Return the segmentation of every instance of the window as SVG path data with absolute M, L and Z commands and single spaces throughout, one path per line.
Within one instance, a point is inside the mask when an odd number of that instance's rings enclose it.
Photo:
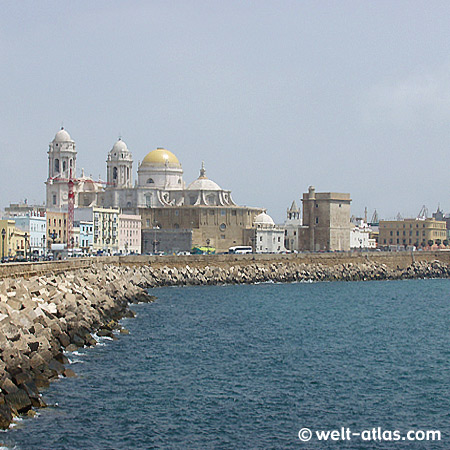
M 113 170 L 113 180 L 117 180 L 118 176 L 118 172 L 117 167 L 114 167 Z
M 226 214 L 226 212 L 223 208 L 221 211 L 221 216 L 225 216 Z
M 63 168 L 63 172 L 66 171 L 66 161 L 63 161 L 63 166 L 62 164 Z
M 53 205 L 56 205 L 56 194 L 53 194 L 53 198 L 52 201 Z M 50 222 L 50 219 L 49 220 Z
M 54 166 L 55 172 L 59 172 L 60 168 L 59 161 L 59 159 L 55 159 Z
M 147 184 L 154 184 L 154 180 L 151 178 L 150 178 L 147 180 Z
M 319 223 L 319 219 L 317 216 L 315 219 L 315 223 L 318 224 Z

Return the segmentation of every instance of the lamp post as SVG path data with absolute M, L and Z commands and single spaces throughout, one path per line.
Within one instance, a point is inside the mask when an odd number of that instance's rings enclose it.
M 4 261 L 5 247 L 5 242 L 6 230 L 3 228 L 1 232 L 2 240 L 2 262 Z
M 44 258 L 45 260 L 46 254 L 46 238 L 45 233 L 42 238 L 42 243 Z
M 25 231 L 24 238 L 24 245 L 25 249 L 24 247 L 25 258 L 26 262 L 28 260 L 27 255 L 27 243 L 28 235 Z

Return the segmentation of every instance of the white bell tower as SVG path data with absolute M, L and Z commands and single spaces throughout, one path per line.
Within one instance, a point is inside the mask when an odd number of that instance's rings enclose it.
M 60 209 L 68 204 L 68 180 L 71 174 L 74 179 L 76 176 L 76 159 L 77 155 L 75 143 L 71 138 L 68 132 L 62 127 L 56 134 L 52 142 L 49 144 L 48 157 L 49 164 L 48 169 L 48 178 L 46 182 L 46 200 L 47 208 L 54 209 Z
M 133 162 L 132 155 L 124 141 L 120 139 L 114 144 L 113 148 L 109 151 L 106 163 L 107 163 L 107 176 L 108 188 L 114 187 L 115 188 L 132 188 L 132 168 Z

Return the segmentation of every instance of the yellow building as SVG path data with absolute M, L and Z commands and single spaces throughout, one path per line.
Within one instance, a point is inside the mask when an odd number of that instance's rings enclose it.
M 48 248 L 51 248 L 51 244 L 55 243 L 62 244 L 67 244 L 68 220 L 68 212 L 54 212 L 47 209 L 47 238 Z
M 26 232 L 15 227 L 15 223 L 14 220 L 5 219 L 7 220 L 0 220 L 0 257 L 10 257 L 25 256 L 25 250 L 29 251 L 29 238 L 27 238 Z
M 443 243 L 447 238 L 446 221 L 438 221 L 433 218 L 427 219 L 406 219 L 399 221 L 380 221 L 379 228 L 378 247 L 399 246 L 413 246 L 417 247 Z

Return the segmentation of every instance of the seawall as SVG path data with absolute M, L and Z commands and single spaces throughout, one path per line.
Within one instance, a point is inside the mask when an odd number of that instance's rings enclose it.
M 117 320 L 125 316 L 132 317 L 133 313 L 128 307 L 129 303 L 152 300 L 146 289 L 162 286 L 229 284 L 246 284 L 260 282 L 391 280 L 397 279 L 450 277 L 450 254 L 446 252 L 418 252 L 414 254 L 367 254 L 244 255 L 226 255 L 190 257 L 153 257 L 141 256 L 97 259 L 93 258 L 46 263 L 11 265 L 1 265 L 0 285 L 0 428 L 7 428 L 16 414 L 33 414 L 33 407 L 46 406 L 39 391 L 48 386 L 50 380 L 62 376 L 75 376 L 65 365 L 68 361 L 63 351 L 72 351 L 83 346 L 92 346 L 97 343 L 93 335 L 115 337 L 113 330 L 121 331 Z
M 73 270 L 89 268 L 98 264 L 106 264 L 118 266 L 135 267 L 145 266 L 158 267 L 166 266 L 171 267 L 182 267 L 188 265 L 192 267 L 204 267 L 208 265 L 224 268 L 236 265 L 244 266 L 256 263 L 264 264 L 273 263 L 319 264 L 326 266 L 333 266 L 341 264 L 357 264 L 366 263 L 383 264 L 390 268 L 406 268 L 414 262 L 431 262 L 436 260 L 446 264 L 450 264 L 450 251 L 419 251 L 415 252 L 358 252 L 324 253 L 277 254 L 223 255 L 158 256 L 144 255 L 122 256 L 89 258 L 75 258 L 59 261 L 0 264 L 0 279 L 8 277 L 19 277 L 28 278 L 32 276 L 65 273 Z

